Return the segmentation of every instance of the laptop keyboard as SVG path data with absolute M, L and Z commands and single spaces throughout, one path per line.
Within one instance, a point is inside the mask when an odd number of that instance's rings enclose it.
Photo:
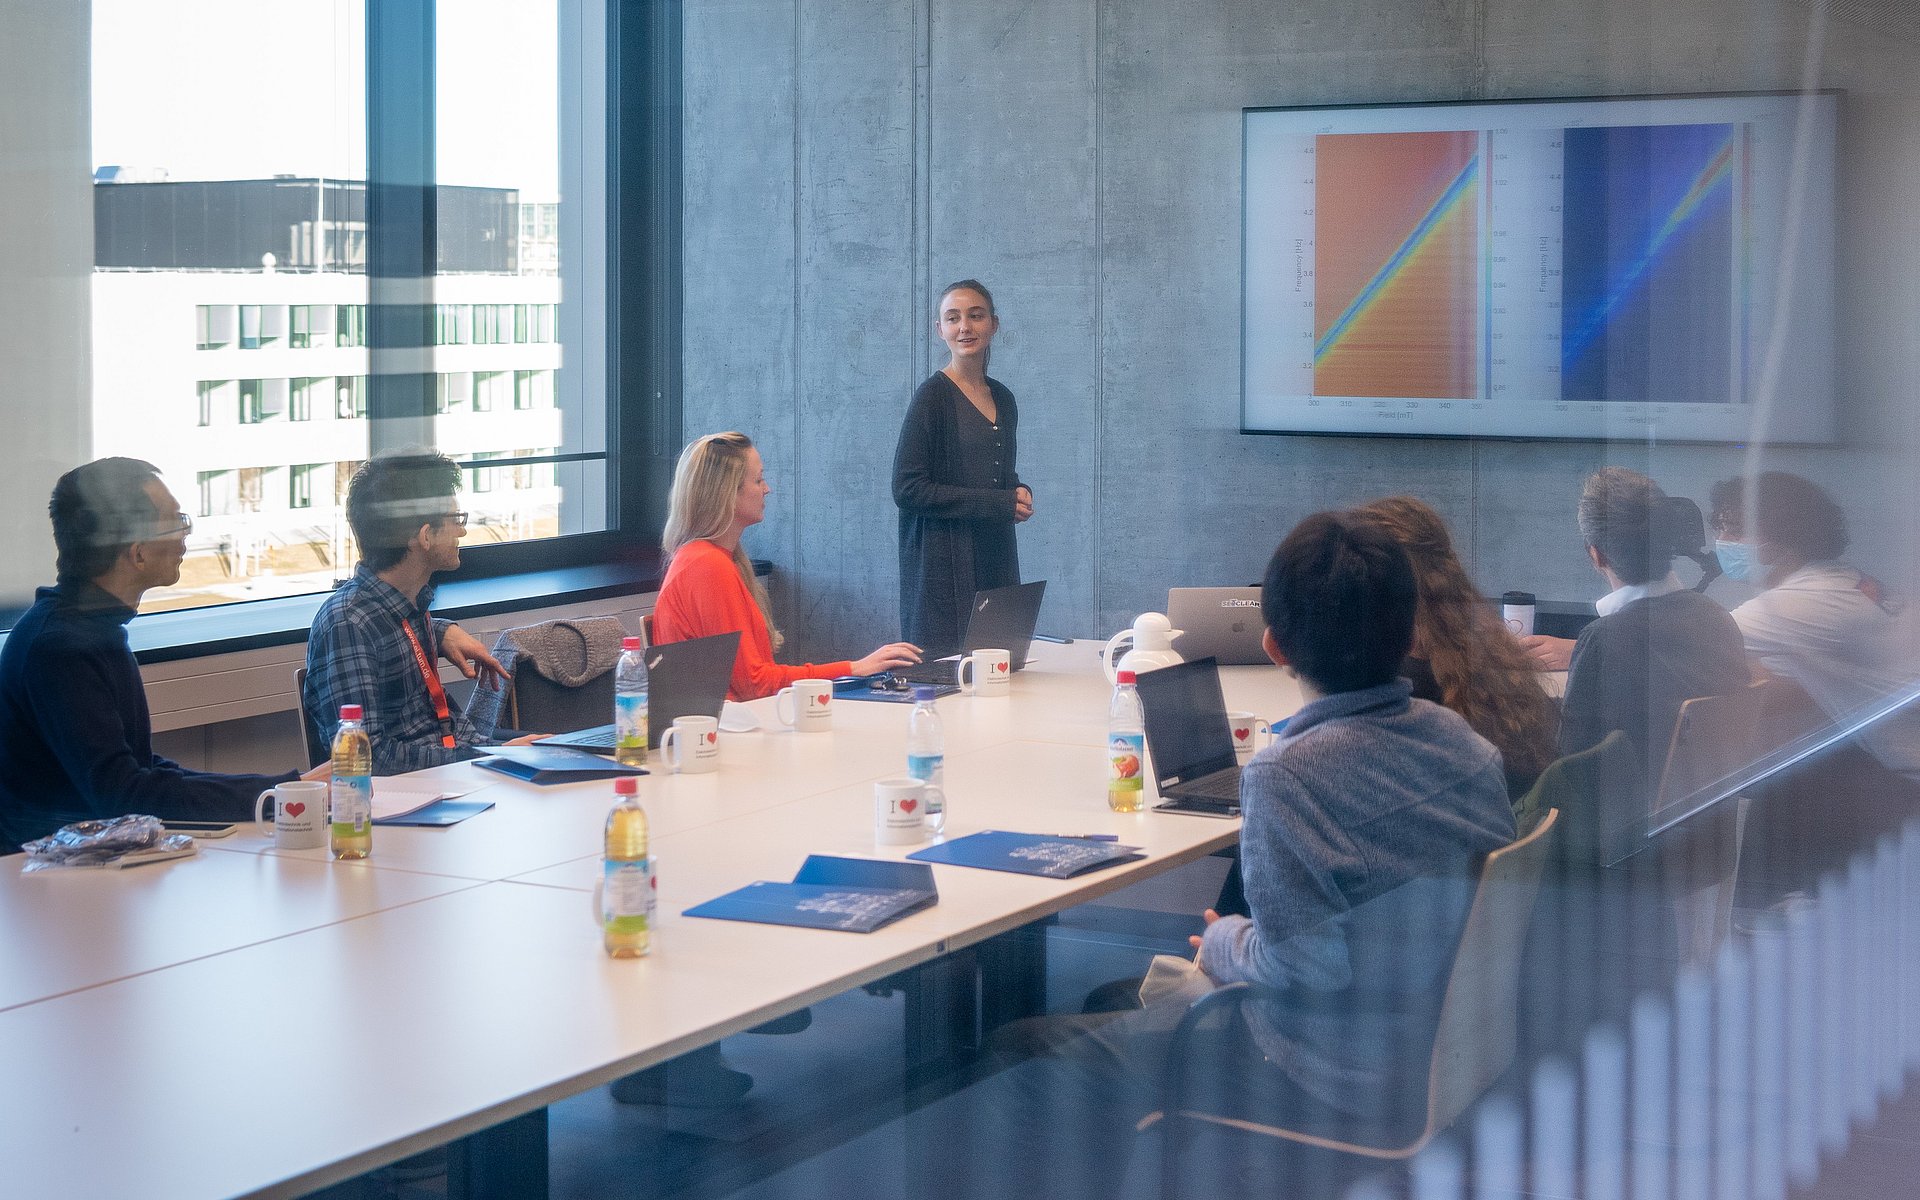
M 614 730 L 609 729 L 603 731 L 578 733 L 566 735 L 564 744 L 581 748 L 591 748 L 614 749 L 617 743 L 617 736 Z
M 936 660 L 912 665 L 892 672 L 909 683 L 917 683 L 941 685 L 952 685 L 956 683 L 957 664 L 951 661 Z
M 1180 786 L 1174 794 L 1183 797 L 1194 797 L 1237 802 L 1240 792 L 1239 770 L 1218 771 L 1192 783 Z

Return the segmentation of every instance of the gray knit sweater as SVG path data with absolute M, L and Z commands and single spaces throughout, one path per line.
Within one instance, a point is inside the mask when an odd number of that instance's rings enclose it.
M 1513 841 L 1515 829 L 1498 751 L 1449 709 L 1411 698 L 1407 680 L 1328 696 L 1301 707 L 1278 740 L 1254 757 L 1243 773 L 1241 859 L 1251 917 L 1224 917 L 1207 930 L 1200 955 L 1206 973 L 1219 983 L 1252 980 L 1288 991 L 1288 1005 L 1259 1005 L 1248 1013 L 1255 1037 L 1268 1057 L 1315 1097 L 1348 1113 L 1387 1117 L 1424 1098 L 1426 1066 L 1442 988 L 1472 894 L 1471 859 Z

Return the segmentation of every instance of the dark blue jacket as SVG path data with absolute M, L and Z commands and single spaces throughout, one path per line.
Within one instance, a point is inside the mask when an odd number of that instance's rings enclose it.
M 76 820 L 140 813 L 173 819 L 250 820 L 258 792 L 296 777 L 297 771 L 275 776 L 214 774 L 186 769 L 153 752 L 149 711 L 140 674 L 124 628 L 135 612 L 90 582 L 39 589 L 35 602 L 7 636 L 0 654 L 0 854 Z

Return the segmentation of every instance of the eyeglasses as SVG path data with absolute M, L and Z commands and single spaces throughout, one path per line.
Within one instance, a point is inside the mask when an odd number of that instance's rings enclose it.
M 1742 521 L 1739 512 L 1720 511 L 1712 514 L 1708 522 L 1711 532 L 1725 540 L 1738 537 L 1742 532 Z
M 441 517 L 442 522 L 450 522 L 461 529 L 466 529 L 469 523 L 470 515 L 467 511 L 456 511 Z
M 163 529 L 153 534 L 151 540 L 157 540 L 182 534 L 191 534 L 194 527 L 193 518 L 185 512 L 177 512 L 171 516 L 178 523 L 171 527 Z

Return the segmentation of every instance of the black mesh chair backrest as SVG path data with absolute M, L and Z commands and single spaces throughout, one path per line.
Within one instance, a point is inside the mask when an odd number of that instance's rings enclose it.
M 614 673 L 610 670 L 578 687 L 568 687 L 554 682 L 539 674 L 529 662 L 515 663 L 512 682 L 513 695 L 512 718 L 516 730 L 551 734 L 566 733 L 607 724 L 612 720 Z

